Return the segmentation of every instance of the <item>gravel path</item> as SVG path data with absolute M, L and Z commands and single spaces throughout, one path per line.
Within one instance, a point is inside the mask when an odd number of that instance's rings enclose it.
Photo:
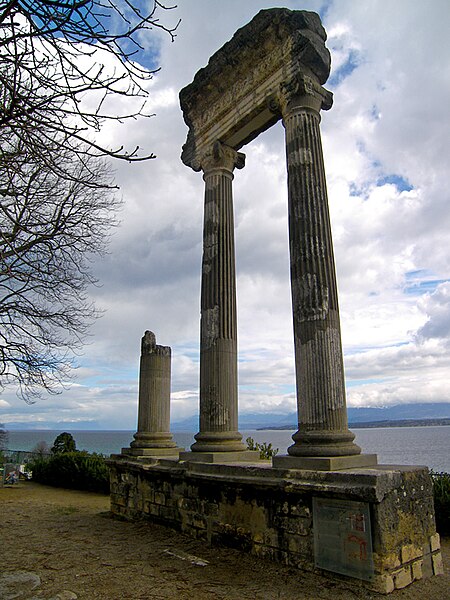
M 145 522 L 131 523 L 111 519 L 108 514 L 109 497 L 95 494 L 50 488 L 30 481 L 15 486 L 0 488 L 0 554 L 1 558 L 0 595 L 1 600 L 94 600 L 155 600 L 159 599 L 232 600 L 381 600 L 383 596 L 325 578 L 260 560 L 233 550 L 212 548 L 168 529 Z M 445 539 L 443 545 L 446 575 L 418 582 L 405 590 L 396 591 L 390 598 L 406 600 L 450 599 L 450 539 Z

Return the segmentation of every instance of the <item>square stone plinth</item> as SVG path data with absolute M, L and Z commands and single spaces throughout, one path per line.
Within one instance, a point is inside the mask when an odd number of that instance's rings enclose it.
M 276 456 L 272 458 L 272 463 L 275 468 L 315 470 L 322 471 L 337 471 L 352 468 L 363 468 L 377 466 L 377 454 L 359 454 L 359 455 L 328 457 L 301 457 L 286 455 Z
M 180 461 L 211 463 L 228 463 L 251 462 L 258 462 L 260 459 L 259 451 L 254 451 L 247 450 L 243 451 L 203 452 L 181 452 L 179 457 Z
M 180 447 L 164 448 L 132 448 L 128 447 L 126 448 L 122 448 L 122 455 L 133 457 L 161 457 L 174 456 L 179 457 L 177 456 L 186 449 Z

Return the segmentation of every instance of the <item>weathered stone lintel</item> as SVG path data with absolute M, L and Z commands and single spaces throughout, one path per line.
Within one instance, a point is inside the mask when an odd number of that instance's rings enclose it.
M 293 88 L 298 87 L 298 80 L 304 77 L 308 77 L 307 73 L 299 71 L 297 64 L 283 65 L 278 67 L 275 71 L 267 75 L 264 81 L 242 93 L 246 89 L 245 82 L 239 82 L 240 94 L 230 96 L 228 103 L 223 97 L 218 98 L 216 104 L 209 102 L 204 107 L 200 101 L 196 108 L 197 114 L 191 116 L 191 123 L 186 142 L 181 155 L 182 161 L 196 171 L 200 170 L 202 157 L 217 140 L 237 150 L 254 139 L 282 118 L 281 96 L 285 94 L 286 86 L 286 81 L 291 82 Z M 327 99 L 327 103 L 322 103 L 323 108 L 327 109 L 331 107 L 332 94 L 323 88 L 319 88 L 322 90 L 320 95 Z M 315 82 L 314 89 L 320 87 Z
M 194 81 L 180 92 L 180 102 L 185 121 L 189 128 L 188 138 L 182 153 L 182 162 L 196 170 L 200 170 L 200 158 L 217 139 L 237 150 L 280 119 L 279 95 L 287 84 L 297 87 L 300 79 L 305 76 L 311 80 L 309 93 L 314 87 L 316 94 L 329 75 L 330 63 L 329 51 L 325 46 L 326 34 L 317 14 L 304 11 L 292 11 L 285 9 L 270 9 L 259 13 L 250 23 L 238 31 L 233 38 L 212 56 L 207 66 L 196 74 Z M 332 94 L 323 91 L 323 108 L 330 108 Z

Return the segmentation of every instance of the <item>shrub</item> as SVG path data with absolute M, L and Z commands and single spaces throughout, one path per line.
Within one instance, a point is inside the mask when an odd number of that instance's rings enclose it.
M 260 443 L 256 442 L 252 437 L 248 437 L 246 440 L 248 450 L 259 451 L 260 453 L 260 458 L 263 459 L 268 460 L 277 454 L 278 450 L 273 448 L 271 443 Z
M 443 472 L 438 473 L 431 471 L 431 475 L 433 482 L 434 506 L 435 506 L 436 526 L 437 530 L 442 536 L 450 536 L 450 474 Z
M 39 458 L 28 465 L 33 474 L 33 480 L 43 484 L 74 489 L 93 491 L 109 494 L 109 470 L 105 462 L 105 458 L 101 455 L 80 451 L 82 452 L 70 452 L 57 454 L 47 459 L 43 458 Z
M 76 443 L 73 437 L 70 433 L 64 432 L 56 437 L 52 446 L 51 451 L 54 454 L 74 452 L 76 451 Z

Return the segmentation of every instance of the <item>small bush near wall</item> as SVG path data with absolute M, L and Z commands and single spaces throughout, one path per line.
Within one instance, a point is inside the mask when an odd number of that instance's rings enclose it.
M 431 474 L 433 482 L 434 494 L 434 500 L 436 524 L 437 531 L 443 536 L 450 536 L 450 474 L 444 472 L 440 473 L 436 473 L 432 471 Z
M 260 451 L 260 459 L 269 460 L 273 457 L 278 453 L 278 448 L 273 448 L 271 443 L 259 443 L 255 441 L 252 437 L 248 437 L 246 440 L 248 450 L 256 451 Z
M 29 468 L 33 474 L 33 480 L 43 484 L 74 489 L 93 491 L 108 494 L 109 492 L 109 470 L 102 455 L 74 451 L 65 453 L 57 454 L 48 459 L 38 459 L 29 464 Z

